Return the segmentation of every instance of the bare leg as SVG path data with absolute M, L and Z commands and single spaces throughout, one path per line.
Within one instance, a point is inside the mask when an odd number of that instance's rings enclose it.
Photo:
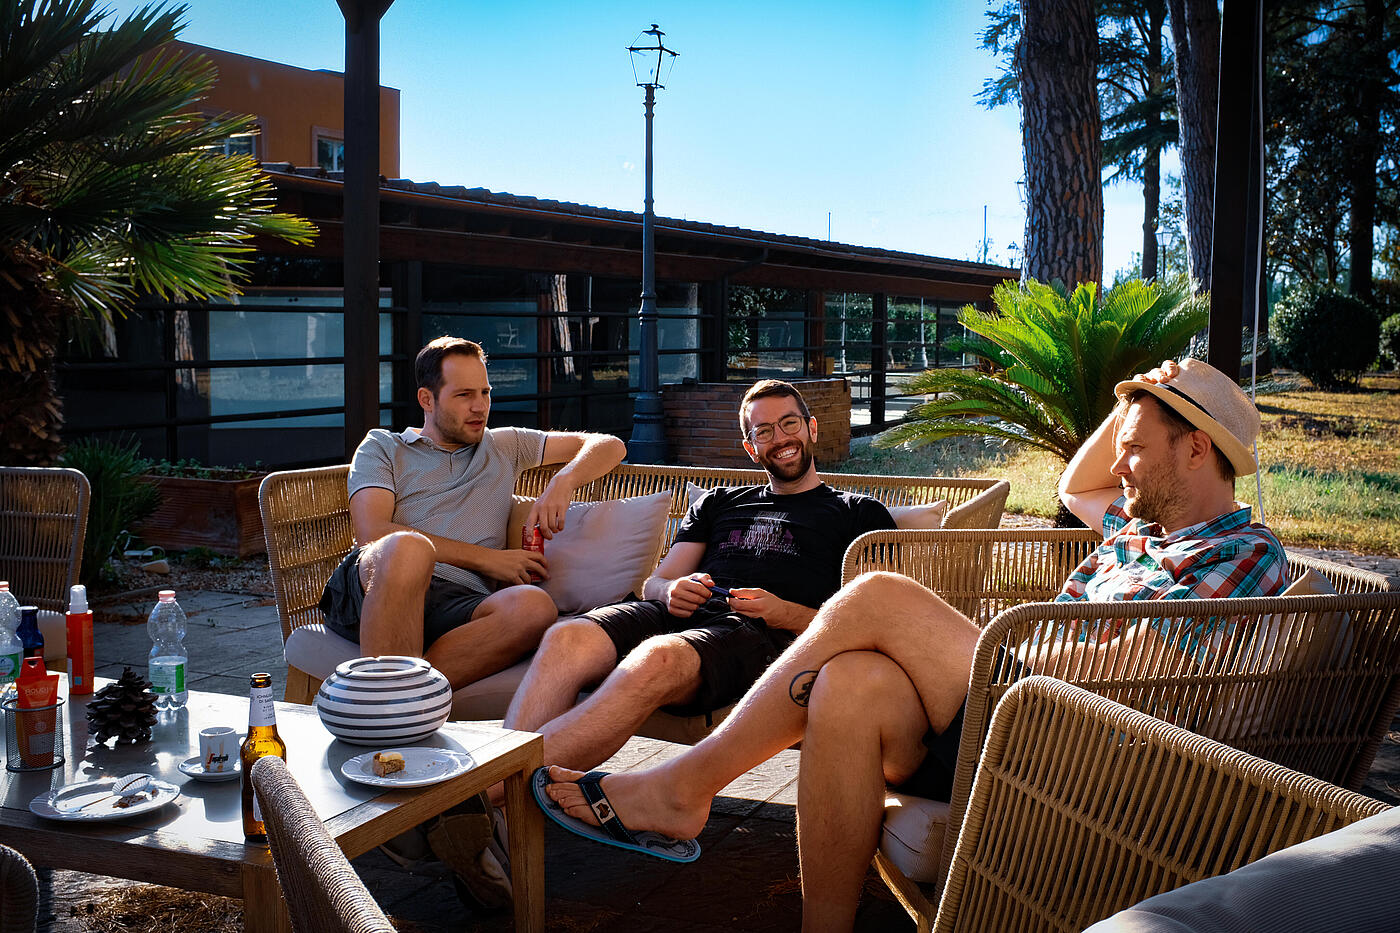
M 798 798 L 798 842 L 803 898 L 803 927 L 805 931 L 851 930 L 865 876 L 878 843 L 887 783 L 900 783 L 913 773 L 927 751 L 922 741 L 929 724 L 914 686 L 895 663 L 880 653 L 852 652 L 838 655 L 823 666 L 812 691 L 807 728 L 803 736 Z
M 536 732 L 546 723 L 569 710 L 575 703 L 580 690 L 598 683 L 618 665 L 616 647 L 601 627 L 588 619 L 561 620 L 546 632 L 522 682 L 512 698 L 504 720 L 505 728 Z
M 800 739 L 806 728 L 810 691 L 820 668 L 837 655 L 849 651 L 875 651 L 891 659 L 914 685 L 928 722 L 939 732 L 948 726 L 964 699 L 979 629 L 931 591 L 903 576 L 885 573 L 863 575 L 829 600 L 806 630 L 764 674 L 720 727 L 710 736 L 680 756 L 652 770 L 611 775 L 603 786 L 625 825 L 634 830 L 651 830 L 688 839 L 703 829 L 713 796 L 733 779 Z M 552 784 L 548 793 L 572 815 L 593 822 L 592 813 L 575 784 Z M 569 782 L 578 776 L 564 769 L 551 770 L 553 780 Z
M 699 686 L 700 657 L 689 643 L 674 634 L 650 637 L 628 654 L 595 692 L 583 702 L 538 728 L 544 737 L 544 760 L 562 762 L 572 767 L 587 769 L 594 767 L 614 754 L 659 707 L 692 700 Z
M 694 649 L 682 639 L 668 634 L 647 639 L 618 664 L 613 643 L 598 625 L 588 620 L 568 621 L 550 629 L 524 681 L 513 698 L 504 723 L 507 728 L 541 732 L 544 737 L 544 759 L 584 769 L 592 768 L 615 753 L 652 713 L 661 706 L 688 701 L 698 688 L 699 658 Z M 575 706 L 578 691 L 607 674 L 605 681 L 589 698 Z M 504 804 L 504 786 L 496 783 L 487 792 L 493 806 Z
M 447 676 L 454 690 L 505 669 L 537 648 L 545 631 L 557 619 L 557 611 L 551 598 L 537 586 L 519 585 L 504 588 L 492 594 L 478 605 L 469 622 L 442 635 L 429 648 L 424 657 Z
M 360 620 L 360 649 L 365 656 L 404 655 L 419 657 L 423 655 L 423 607 L 436 556 L 436 549 L 426 537 L 415 532 L 395 532 L 368 545 L 362 553 L 359 562 L 359 575 L 364 594 Z

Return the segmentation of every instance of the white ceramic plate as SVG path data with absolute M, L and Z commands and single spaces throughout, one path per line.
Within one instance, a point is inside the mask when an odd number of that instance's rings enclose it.
M 196 780 L 208 782 L 221 782 L 231 780 L 239 777 L 241 773 L 241 761 L 236 758 L 232 761 L 232 768 L 222 772 L 207 772 L 204 768 L 201 756 L 195 756 L 181 762 L 178 767 L 182 773 Z
M 29 809 L 38 816 L 57 820 L 74 821 L 102 821 L 122 819 L 152 811 L 172 802 L 181 795 L 179 788 L 170 783 L 153 779 L 145 792 L 146 797 L 125 808 L 114 807 L 118 798 L 112 796 L 112 789 L 117 777 L 106 777 L 96 780 L 68 785 L 40 795 L 30 801 Z M 84 809 L 77 809 L 91 803 Z
M 426 747 L 400 747 L 378 750 L 378 752 L 397 752 L 405 758 L 405 769 L 382 777 L 374 774 L 372 764 L 375 752 L 364 753 L 347 760 L 341 767 L 342 774 L 348 779 L 369 785 L 383 787 L 415 787 L 435 784 L 456 776 L 476 766 L 469 753 L 454 750 Z

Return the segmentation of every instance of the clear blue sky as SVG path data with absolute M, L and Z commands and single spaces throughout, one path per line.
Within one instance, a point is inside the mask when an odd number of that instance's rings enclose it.
M 1018 109 L 979 107 L 974 96 L 996 65 L 977 43 L 985 19 L 983 3 L 937 0 L 637 2 L 633 0 L 477 2 L 462 0 L 396 0 L 381 23 L 381 83 L 401 90 L 401 174 L 409 178 L 638 211 L 642 206 L 644 149 L 641 89 L 634 87 L 625 47 L 654 21 L 680 55 L 667 88 L 658 92 L 655 128 L 655 193 L 657 214 L 822 239 L 839 241 L 961 259 L 977 256 L 986 204 L 992 261 L 1008 261 L 1007 245 L 1022 240 L 1024 218 L 1016 183 L 1022 176 Z M 190 0 L 184 40 L 312 69 L 343 70 L 345 27 L 335 0 Z M 1106 280 L 1140 249 L 1141 192 L 1135 184 L 1106 189 Z M 131 0 L 110 3 L 121 15 L 141 5 Z

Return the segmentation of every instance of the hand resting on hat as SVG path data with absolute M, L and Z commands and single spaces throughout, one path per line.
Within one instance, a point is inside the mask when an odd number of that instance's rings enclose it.
M 1157 367 L 1147 373 L 1134 375 L 1133 380 L 1158 384 L 1166 383 L 1176 378 L 1180 373 L 1180 368 L 1176 360 L 1165 360 Z

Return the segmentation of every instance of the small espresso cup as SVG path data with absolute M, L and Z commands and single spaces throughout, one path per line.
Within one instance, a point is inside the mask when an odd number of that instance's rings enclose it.
M 201 762 L 205 773 L 222 773 L 232 769 L 239 753 L 238 746 L 238 736 L 232 727 L 221 726 L 202 729 L 199 735 Z

